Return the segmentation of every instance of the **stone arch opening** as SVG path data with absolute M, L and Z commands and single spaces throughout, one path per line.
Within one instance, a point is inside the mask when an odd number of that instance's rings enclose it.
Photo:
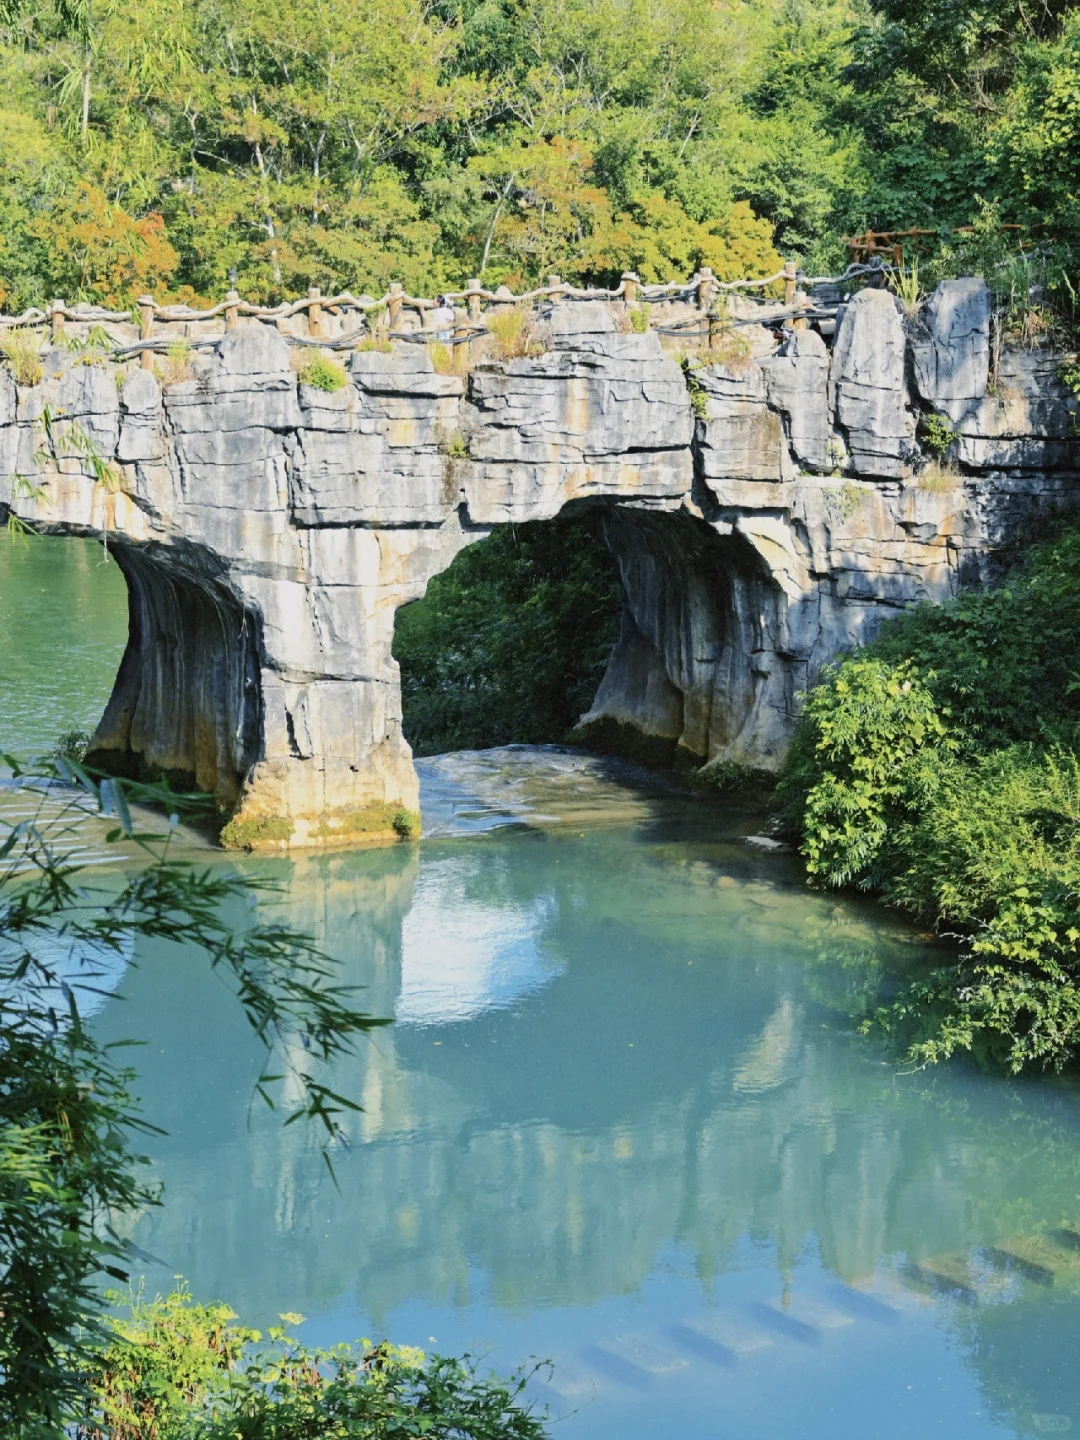
M 591 704 L 618 634 L 622 587 L 615 561 L 603 539 L 602 510 L 596 504 L 572 504 L 551 519 L 496 526 L 458 552 L 449 565 L 429 579 L 424 596 L 400 607 L 394 617 L 393 655 L 400 673 L 403 735 L 417 757 L 464 749 L 484 749 L 503 745 L 563 742 Z
M 21 539 L 4 535 L 0 508 L 0 611 L 4 633 L 0 675 L 0 749 L 23 759 L 59 748 L 78 753 L 103 712 L 127 640 L 127 605 L 124 582 L 117 569 L 93 540 L 69 536 L 62 545 L 50 539 L 28 536 Z
M 684 510 L 649 509 L 598 500 L 572 501 L 551 519 L 495 526 L 449 555 L 428 581 L 426 594 L 397 610 L 393 654 L 401 669 L 403 733 L 417 755 L 511 743 L 576 742 L 662 768 L 689 768 L 727 758 L 758 767 L 773 764 L 782 747 L 795 690 L 792 667 L 782 658 L 786 611 L 783 595 L 757 549 L 722 520 L 709 522 Z M 497 681 L 473 695 L 415 694 L 422 684 L 469 687 L 475 681 L 470 666 L 486 664 L 493 626 L 508 625 L 507 646 L 540 633 L 513 632 L 516 616 L 480 614 L 477 591 L 507 578 L 498 565 L 484 566 L 484 546 L 506 550 L 520 533 L 556 537 L 586 528 L 593 539 L 567 566 L 567 583 L 581 586 L 580 560 L 586 557 L 613 580 L 608 609 L 594 633 L 577 626 L 561 653 L 520 653 L 494 660 L 502 669 Z M 483 706 L 505 703 L 507 688 L 522 687 L 509 701 L 546 707 L 547 725 L 484 713 Z M 551 686 L 562 683 L 567 699 L 579 700 L 565 715 L 547 699 Z M 510 576 L 502 600 L 524 605 L 520 577 Z M 591 667 L 579 652 L 602 635 L 604 655 Z M 463 723 L 445 722 L 445 714 L 466 716 Z M 597 586 L 582 601 L 596 603 Z

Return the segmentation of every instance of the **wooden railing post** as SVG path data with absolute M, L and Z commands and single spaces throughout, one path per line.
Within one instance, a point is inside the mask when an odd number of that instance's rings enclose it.
M 623 300 L 628 305 L 635 305 L 638 299 L 640 283 L 639 277 L 636 272 L 627 271 L 622 274 L 621 279 L 623 287 Z
M 239 294 L 235 288 L 231 288 L 226 295 L 225 325 L 227 330 L 235 329 L 238 323 L 239 317 L 238 307 L 240 298 Z
M 549 274 L 547 278 L 547 285 L 549 288 L 556 289 L 557 293 L 553 294 L 549 297 L 552 303 L 561 303 L 564 297 L 557 291 L 563 284 L 560 274 Z
M 155 309 L 153 297 L 143 295 L 137 302 L 140 319 L 140 339 L 146 341 L 151 338 L 153 326 Z M 149 349 L 143 349 L 140 356 L 142 370 L 152 370 L 154 361 L 154 352 Z
M 55 341 L 63 332 L 65 323 L 65 300 L 57 298 L 52 301 L 50 312 L 51 333 Z
M 481 281 L 477 276 L 468 280 L 466 288 L 467 294 L 467 309 L 470 323 L 475 324 L 479 322 L 482 311 Z
M 716 284 L 714 275 L 711 267 L 703 266 L 698 273 L 698 285 L 697 300 L 699 309 L 706 313 L 711 309 L 716 293 Z
M 793 307 L 797 285 L 797 270 L 794 261 L 787 261 L 784 266 L 783 272 L 784 282 L 784 308 L 789 309 Z
M 310 338 L 322 338 L 322 307 L 320 302 L 321 294 L 321 288 L 317 286 L 308 286 L 308 332 Z
M 402 285 L 397 282 L 392 282 L 389 287 L 388 318 L 388 327 L 391 333 L 399 327 L 402 312 L 404 291 Z

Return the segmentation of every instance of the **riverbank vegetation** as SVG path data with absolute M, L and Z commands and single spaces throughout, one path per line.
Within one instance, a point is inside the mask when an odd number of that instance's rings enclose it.
M 401 668 L 404 733 L 418 756 L 514 743 L 535 744 L 560 741 L 592 703 L 617 632 L 622 591 L 611 554 L 584 521 L 560 519 L 498 529 L 483 541 L 467 548 L 448 570 L 430 580 L 425 598 L 397 612 L 393 650 Z
M 1032 551 L 1023 564 L 993 589 L 965 594 L 942 606 L 915 606 L 887 626 L 873 644 L 832 668 L 808 697 L 784 786 L 788 822 L 798 833 L 811 879 L 822 885 L 867 889 L 959 944 L 958 957 L 867 1018 L 905 1041 L 912 1060 L 924 1064 L 970 1049 L 1011 1070 L 1073 1063 L 1080 1053 L 1080 532 L 1075 525 Z
M 450 1359 L 384 1343 L 341 1344 L 327 1350 L 308 1348 L 292 1334 L 303 1318 L 289 1313 L 266 1333 L 236 1323 L 237 1315 L 222 1303 L 198 1304 L 183 1287 L 149 1301 L 138 1293 L 128 1295 L 126 1309 L 109 1317 L 105 1342 L 86 1375 L 85 1412 L 76 1430 L 77 1440 L 147 1440 L 300 1440 L 403 1440 L 414 1436 L 458 1437 L 462 1440 L 542 1440 L 546 1430 L 522 1396 L 530 1372 L 519 1372 L 507 1383 L 481 1377 L 472 1359 Z
M 391 278 L 428 295 L 479 274 L 486 284 L 529 282 L 554 270 L 573 281 L 614 279 L 628 266 L 648 280 L 684 275 L 707 263 L 723 278 L 774 272 L 779 254 L 801 257 L 816 272 L 843 264 L 845 232 L 916 225 L 942 232 L 932 267 L 970 268 L 973 246 L 954 229 L 976 220 L 1023 225 L 1029 241 L 1053 241 L 1058 288 L 1080 234 L 1080 12 L 1067 0 L 950 5 L 934 0 L 738 0 L 726 6 L 683 0 L 661 7 L 607 0 L 381 0 L 361 7 L 345 0 L 0 0 L 0 304 L 10 311 L 55 297 L 130 305 L 145 291 L 177 299 L 220 298 L 234 270 L 244 295 L 264 302 L 303 294 L 310 283 L 380 294 Z

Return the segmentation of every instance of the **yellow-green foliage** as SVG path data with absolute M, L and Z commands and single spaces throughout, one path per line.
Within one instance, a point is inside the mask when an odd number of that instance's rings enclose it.
M 454 361 L 454 355 L 451 347 L 440 341 L 431 346 L 429 351 L 434 369 L 437 373 L 447 375 L 454 373 L 455 368 Z
M 365 337 L 356 347 L 356 351 L 363 352 L 392 353 L 393 347 L 386 330 L 381 327 L 375 327 L 371 334 Z
M 192 349 L 191 344 L 185 339 L 179 339 L 170 343 L 165 353 L 164 362 L 155 366 L 155 370 L 162 385 L 166 387 L 193 379 L 195 373 L 191 363 Z
M 294 353 L 294 361 L 300 381 L 304 385 L 330 393 L 344 389 L 348 383 L 348 376 L 341 366 L 319 351 L 306 352 Z
M 922 297 L 919 276 L 919 264 L 917 255 L 913 256 L 909 266 L 902 259 L 898 269 L 891 278 L 891 284 L 900 301 L 905 314 L 911 320 L 917 316 Z
M 287 843 L 292 838 L 293 823 L 289 818 L 264 816 L 246 819 L 232 819 L 222 828 L 219 838 L 224 848 L 251 850 Z
M 42 333 L 38 330 L 18 328 L 0 331 L 0 355 L 19 385 L 34 386 L 40 383 L 44 375 L 41 351 Z
M 644 8 L 583 0 L 520 0 L 480 44 L 465 12 L 425 8 L 410 0 L 330 7 L 299 0 L 287 10 L 269 0 L 154 5 L 151 24 L 143 0 L 95 4 L 21 0 L 0 32 L 0 155 L 0 302 L 10 314 L 60 295 L 126 307 L 147 291 L 161 299 L 220 300 L 234 268 L 242 295 L 262 302 L 303 295 L 311 283 L 380 297 L 395 279 L 411 294 L 432 296 L 480 269 L 485 286 L 531 287 L 555 270 L 570 282 L 614 285 L 628 268 L 647 282 L 687 277 L 705 264 L 722 280 L 769 275 L 781 268 L 777 244 L 812 270 L 837 272 L 847 257 L 840 237 L 854 226 L 928 224 L 944 234 L 923 242 L 963 267 L 982 260 L 952 228 L 978 220 L 971 176 L 1001 221 L 1031 224 L 1047 279 L 1046 298 L 1020 283 L 1014 294 L 1031 312 L 1064 299 L 1076 273 L 1079 125 L 1072 102 L 1080 75 L 1080 15 L 1066 0 L 1042 9 L 1037 25 L 1022 5 L 980 7 L 961 0 L 955 13 L 896 6 L 885 64 L 880 33 L 852 0 L 813 5 L 810 20 L 784 0 L 679 0 Z M 80 57 L 94 56 L 85 115 Z M 997 274 L 1000 254 L 981 273 Z
M 851 518 L 867 498 L 867 491 L 851 481 L 845 481 L 842 485 L 835 487 L 826 487 L 824 493 L 826 506 L 832 515 L 841 520 L 846 520 Z
M 644 333 L 649 331 L 652 308 L 651 304 L 643 303 L 629 309 L 629 317 L 631 329 L 634 333 Z
M 346 842 L 362 837 L 395 835 L 400 839 L 418 838 L 420 831 L 420 818 L 416 813 L 396 804 L 379 803 L 368 806 L 335 811 L 328 814 L 311 833 L 322 840 Z
M 508 359 L 524 356 L 531 337 L 531 314 L 524 306 L 505 306 L 493 311 L 487 318 L 488 328 L 495 340 L 498 359 Z
M 919 488 L 930 494 L 944 494 L 956 488 L 961 482 L 960 472 L 955 466 L 943 464 L 935 458 L 918 475 L 917 483 Z
M 467 1435 L 495 1440 L 544 1440 L 545 1428 L 522 1393 L 532 1372 L 519 1372 L 507 1381 L 480 1375 L 472 1363 L 439 1356 L 429 1358 L 418 1348 L 365 1340 L 324 1350 L 310 1349 L 289 1333 L 304 1317 L 286 1312 L 265 1333 L 236 1323 L 235 1313 L 222 1303 L 199 1304 L 182 1288 L 163 1298 L 127 1297 L 127 1313 L 111 1316 L 87 1375 L 88 1391 L 79 1436 L 110 1436 L 112 1440 L 222 1440 L 257 1435 L 260 1440 L 331 1440 L 380 1440 L 384 1437 Z
M 714 327 L 708 348 L 700 353 L 704 363 L 721 365 L 737 374 L 743 373 L 752 361 L 752 348 L 750 340 L 742 330 L 723 323 Z

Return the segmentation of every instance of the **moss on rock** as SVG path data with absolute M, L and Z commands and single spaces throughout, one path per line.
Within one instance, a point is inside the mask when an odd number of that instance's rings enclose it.
M 420 832 L 420 819 L 418 814 L 399 805 L 391 803 L 378 803 L 365 807 L 329 812 L 310 832 L 314 839 L 344 842 L 361 836 L 394 835 L 402 839 L 417 838 Z
M 234 818 L 224 825 L 219 836 L 220 842 L 224 848 L 250 850 L 288 843 L 293 833 L 293 822 L 288 817 L 274 816 L 263 816 L 246 819 Z
M 312 826 L 285 816 L 235 817 L 222 827 L 219 838 L 225 849 L 257 850 L 293 844 L 303 846 L 332 844 L 368 843 L 394 839 L 412 840 L 419 837 L 421 828 L 420 816 L 415 812 L 395 803 L 377 803 L 369 806 L 330 811 Z

